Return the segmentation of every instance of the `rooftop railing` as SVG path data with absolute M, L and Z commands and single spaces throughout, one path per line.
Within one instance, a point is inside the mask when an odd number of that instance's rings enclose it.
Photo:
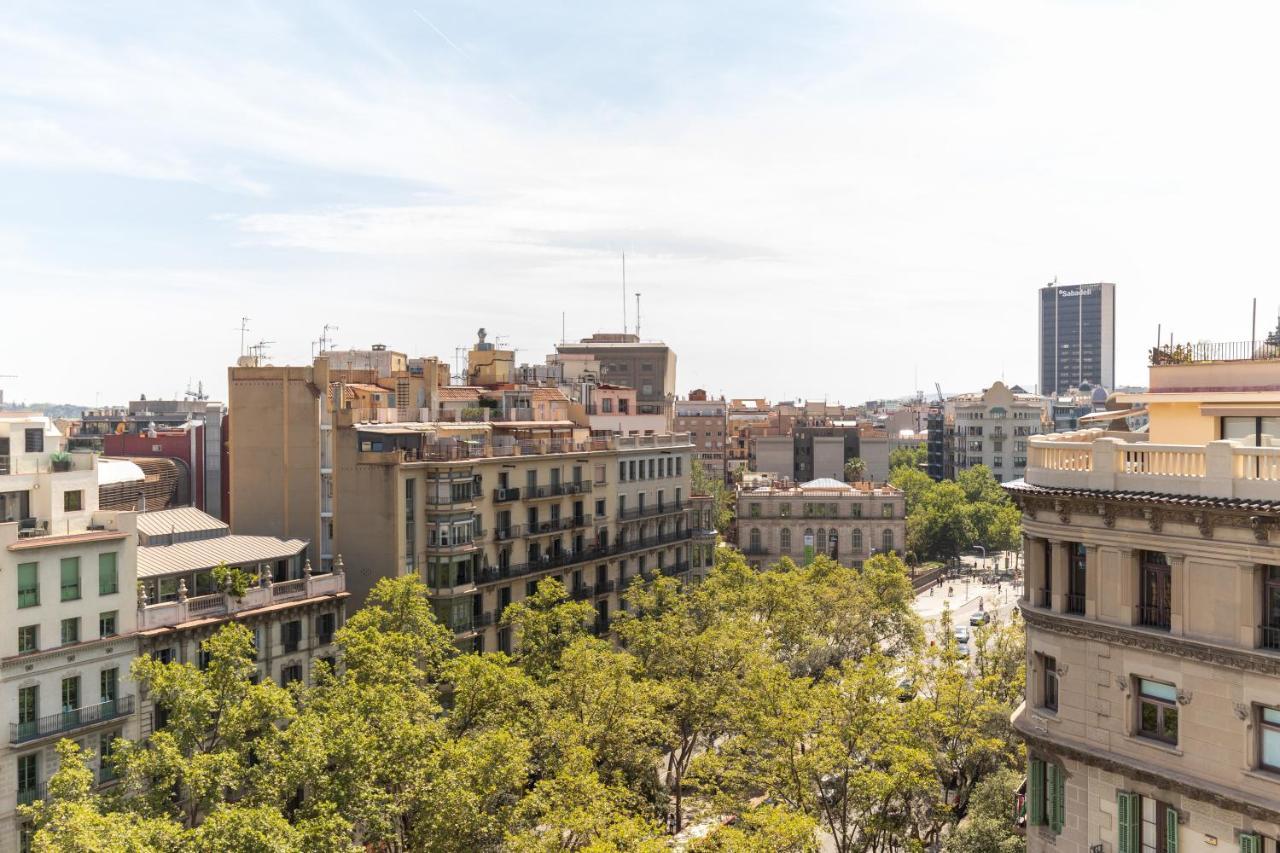
M 1206 342 L 1162 345 L 1152 348 L 1149 352 L 1149 364 L 1155 366 L 1230 361 L 1280 359 L 1280 344 L 1270 341 L 1238 341 L 1236 342 Z
M 1132 491 L 1207 497 L 1270 500 L 1280 499 L 1280 447 L 1252 447 L 1228 440 L 1213 441 L 1203 445 L 1156 444 L 1144 441 L 1128 441 L 1104 435 L 1101 429 L 1034 437 L 1028 440 L 1028 455 L 1025 479 L 1033 485 L 1055 488 L 1075 488 L 1105 491 Z
M 250 610 L 282 602 L 339 593 L 345 591 L 345 574 L 337 572 L 329 572 L 296 579 L 249 587 L 240 599 L 224 593 L 217 593 L 194 596 L 181 595 L 177 599 L 139 605 L 138 610 L 138 628 L 145 629 L 182 624 L 197 619 Z

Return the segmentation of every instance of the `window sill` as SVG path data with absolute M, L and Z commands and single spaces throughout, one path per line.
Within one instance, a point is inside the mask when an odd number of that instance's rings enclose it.
M 1161 741 L 1139 735 L 1125 735 L 1126 741 L 1172 755 L 1180 757 L 1184 755 L 1183 751 L 1178 748 L 1174 745 Z
M 1250 779 L 1263 781 L 1280 786 L 1280 770 L 1276 771 L 1267 770 L 1262 768 L 1246 768 L 1241 771 L 1242 775 Z

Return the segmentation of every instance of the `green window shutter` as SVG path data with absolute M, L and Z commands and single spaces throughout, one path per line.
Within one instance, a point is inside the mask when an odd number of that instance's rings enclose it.
M 1241 833 L 1239 837 L 1239 845 L 1240 853 L 1262 853 L 1260 836 L 1252 833 Z
M 1044 805 L 1044 794 L 1045 762 L 1032 758 L 1030 762 L 1028 781 L 1028 800 L 1029 804 L 1028 817 L 1028 825 L 1041 825 L 1045 822 Z
M 1170 806 L 1165 805 L 1165 812 L 1166 838 L 1165 853 L 1177 853 L 1178 849 L 1178 814 L 1177 810 Z
M 1048 786 L 1052 807 L 1050 822 L 1051 828 L 1055 833 L 1061 833 L 1065 822 L 1065 770 L 1057 765 L 1052 765 L 1052 784 Z
M 1137 794 L 1122 791 L 1117 794 L 1117 853 L 1139 853 L 1138 834 L 1140 826 L 1140 813 Z
M 99 595 L 106 595 L 118 592 L 117 556 L 115 552 L 99 553 Z

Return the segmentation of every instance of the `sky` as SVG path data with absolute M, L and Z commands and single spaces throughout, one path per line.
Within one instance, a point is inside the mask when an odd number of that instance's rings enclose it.
M 627 294 L 641 293 L 641 334 L 676 349 L 679 387 L 732 396 L 859 401 L 934 389 L 980 390 L 1000 378 L 1032 388 L 1036 382 L 1036 289 L 1048 282 L 1117 282 L 1117 381 L 1141 385 L 1158 325 L 1178 340 L 1249 340 L 1252 298 L 1258 298 L 1259 330 L 1274 327 L 1280 292 L 1272 280 L 1280 178 L 1280 114 L 1274 108 L 1280 6 L 1273 3 L 1094 2 L 894 0 L 890 2 L 441 2 L 0 2 L 0 375 L 6 399 L 102 405 L 178 393 L 197 382 L 225 399 L 226 370 L 240 353 L 241 316 L 276 364 L 306 364 L 326 323 L 339 348 L 374 344 L 450 359 L 484 327 L 525 361 L 541 362 L 557 341 L 622 327 L 624 251 Z

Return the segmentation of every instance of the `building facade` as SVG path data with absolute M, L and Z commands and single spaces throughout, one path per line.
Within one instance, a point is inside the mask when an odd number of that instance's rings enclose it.
M 596 360 L 600 366 L 599 382 L 633 388 L 637 391 L 637 415 L 662 415 L 665 419 L 666 431 L 670 431 L 670 420 L 676 392 L 676 354 L 664 342 L 642 341 L 636 334 L 614 334 L 599 333 L 575 343 L 564 343 L 557 345 L 557 354 L 562 357 L 585 357 Z
M 1068 389 L 1086 384 L 1112 389 L 1115 385 L 1115 286 L 1112 282 L 1075 285 L 1049 285 L 1039 290 L 1039 393 L 1049 396 L 1065 393 Z
M 1031 438 L 1026 478 L 1006 487 L 1022 509 L 1028 574 L 1021 606 L 1027 629 L 1027 693 L 1013 723 L 1028 744 L 1027 841 L 1028 851 L 1274 851 L 1280 832 L 1280 455 L 1280 360 L 1245 359 L 1152 367 L 1150 392 L 1118 395 L 1118 402 L 1145 405 L 1149 412 L 1149 435 L 1099 429 Z
M 233 535 L 224 522 L 190 508 L 144 513 L 137 517 L 137 653 L 153 655 L 161 660 L 203 665 L 201 644 L 232 620 L 246 626 L 254 635 L 259 678 L 270 679 L 284 686 L 296 680 L 310 683 L 314 662 L 323 659 L 332 667 L 336 665 L 335 631 L 345 622 L 345 574 L 340 556 L 332 573 L 314 574 L 305 555 L 306 541 L 269 536 Z M 250 581 L 240 598 L 218 587 L 213 570 L 221 564 L 244 573 Z M 164 722 L 146 696 L 139 705 L 139 735 L 146 736 Z
M 1001 382 L 997 382 L 980 394 L 959 395 L 948 402 L 954 417 L 954 428 L 952 457 L 955 473 L 980 465 L 987 465 L 998 482 L 1005 482 L 1022 476 L 1027 464 L 1029 437 L 1051 431 L 1048 402 L 1045 398 L 1027 393 L 1016 386 L 1009 388 Z
M 753 566 L 768 566 L 785 556 L 799 563 L 806 563 L 818 554 L 826 554 L 844 565 L 860 567 L 865 560 L 878 553 L 902 553 L 905 546 L 906 526 L 904 493 L 890 485 L 862 484 L 853 485 L 830 479 L 822 479 L 794 486 L 769 486 L 739 490 L 738 496 L 738 545 Z
M 64 736 L 74 739 L 95 753 L 93 768 L 100 783 L 111 782 L 109 766 L 100 759 L 116 737 L 137 737 L 136 690 L 129 678 L 129 666 L 136 652 L 134 594 L 136 572 L 135 513 L 98 510 L 98 459 L 92 452 L 66 452 L 66 442 L 49 419 L 39 416 L 0 417 L 0 579 L 9 586 L 0 598 L 0 616 L 7 627 L 0 635 L 0 724 L 7 737 L 0 748 L 0 849 L 19 850 L 25 842 L 15 807 L 46 796 L 45 784 L 56 768 L 55 743 Z
M 729 443 L 728 428 L 728 402 L 723 398 L 709 399 L 705 391 L 699 390 L 691 391 L 687 399 L 677 399 L 675 403 L 674 426 L 675 432 L 689 434 L 694 445 L 696 456 L 708 476 L 724 482 L 726 474 L 726 461 Z

